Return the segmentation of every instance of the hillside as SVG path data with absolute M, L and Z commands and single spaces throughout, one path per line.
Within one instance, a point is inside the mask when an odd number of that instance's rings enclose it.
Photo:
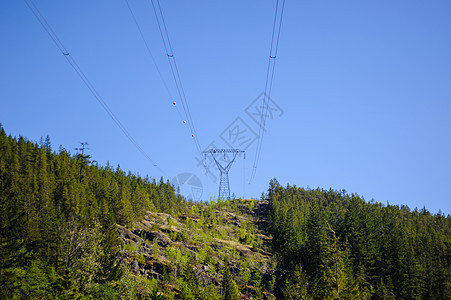
M 300 299 L 451 299 L 451 216 L 432 215 L 425 208 L 412 210 L 405 206 L 384 205 L 344 191 L 299 188 L 295 186 L 281 186 L 275 179 L 270 182 L 266 200 L 244 199 L 213 200 L 208 203 L 189 203 L 164 179 L 143 178 L 110 166 L 103 167 L 93 163 L 87 155 L 72 155 L 61 146 L 58 152 L 53 151 L 48 138 L 37 144 L 22 137 L 12 138 L 0 127 L 0 299 Z
M 110 166 L 102 167 L 90 162 L 90 157 L 83 155 L 72 155 L 60 147 L 59 153 L 52 151 L 48 137 L 39 144 L 21 138 L 8 137 L 2 128 L 0 134 L 0 270 L 0 298 L 66 298 L 137 299 L 153 295 L 171 299 L 188 298 L 218 299 L 230 292 L 243 297 L 272 298 L 270 292 L 274 287 L 275 260 L 268 250 L 270 240 L 256 225 L 261 218 L 253 212 L 260 207 L 254 200 L 233 200 L 194 204 L 185 201 L 168 182 L 138 176 Z
M 272 244 L 274 252 L 278 254 L 279 267 L 287 271 L 288 276 L 282 277 L 277 283 L 279 294 L 286 298 L 345 299 L 451 299 L 451 215 L 446 217 L 442 214 L 432 215 L 424 208 L 411 210 L 406 206 L 383 205 L 374 201 L 368 202 L 358 195 L 335 190 L 307 189 L 291 186 L 282 187 L 274 178 L 270 183 L 269 195 L 270 199 L 268 232 L 273 236 Z
M 194 297 L 204 299 L 220 299 L 221 290 L 224 289 L 224 271 L 229 271 L 232 279 L 237 285 L 240 294 L 244 297 L 267 298 L 275 298 L 270 292 L 274 289 L 276 260 L 268 250 L 270 238 L 261 233 L 256 224 L 260 217 L 255 214 L 263 204 L 254 200 L 237 200 L 191 205 L 189 211 L 173 216 L 169 214 L 150 212 L 131 230 L 118 225 L 123 250 L 122 257 L 124 264 L 130 267 L 131 273 L 140 278 L 144 293 L 148 293 L 157 287 L 169 298 L 176 297 L 186 299 Z

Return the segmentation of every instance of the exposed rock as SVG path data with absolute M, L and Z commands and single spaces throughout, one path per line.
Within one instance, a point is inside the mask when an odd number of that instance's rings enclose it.
M 161 246 L 165 247 L 172 243 L 172 240 L 165 234 L 161 232 L 155 231 L 135 230 L 134 233 L 135 233 L 140 236 L 141 236 L 145 239 L 151 241 L 155 241 Z
M 154 259 L 150 261 L 147 261 L 146 265 L 144 267 L 145 269 L 150 271 L 151 272 L 155 272 L 158 274 L 163 274 L 165 270 L 167 270 L 171 268 L 171 266 L 170 261 L 162 257 L 158 257 L 158 259 Z
M 185 244 L 185 247 L 192 251 L 197 252 L 199 248 L 198 246 L 190 244 Z
M 141 240 L 141 238 L 126 228 L 122 226 L 117 224 L 117 228 L 121 239 L 126 239 L 134 241 L 135 243 L 139 243 Z
M 267 212 L 265 205 L 256 201 L 253 213 L 249 209 L 248 202 L 240 207 L 217 207 L 212 212 L 200 207 L 198 211 L 208 211 L 205 215 L 199 217 L 192 213 L 179 215 L 175 217 L 162 213 L 147 212 L 145 218 L 138 223 L 133 231 L 118 225 L 118 230 L 123 250 L 121 256 L 123 263 L 129 266 L 131 271 L 137 275 L 157 279 L 159 284 L 163 284 L 166 290 L 172 290 L 176 295 L 180 295 L 180 290 L 164 281 L 167 276 L 183 276 L 184 269 L 188 263 L 192 265 L 194 275 L 200 285 L 214 284 L 217 288 L 221 285 L 222 271 L 224 267 L 224 256 L 229 256 L 229 268 L 241 290 L 241 294 L 250 297 L 263 294 L 263 299 L 274 299 L 274 296 L 267 291 L 262 291 L 261 287 L 244 286 L 240 278 L 243 266 L 249 267 L 253 278 L 257 273 L 261 275 L 263 285 L 267 287 L 274 274 L 272 254 L 265 252 L 265 247 L 260 247 L 261 243 L 256 243 L 252 246 L 244 243 L 240 238 L 243 227 L 246 231 L 252 226 L 257 226 L 246 232 L 266 243 L 270 243 L 272 238 L 263 234 L 263 230 L 258 228 L 259 221 Z M 196 224 L 200 219 L 204 220 L 202 226 Z M 257 214 L 262 215 L 257 218 Z
M 136 272 L 140 271 L 139 270 L 139 264 L 137 260 L 133 260 L 131 264 L 132 269 Z
M 181 232 L 181 228 L 179 227 L 174 226 L 176 225 L 163 225 L 159 227 L 161 228 L 160 229 L 167 232 Z

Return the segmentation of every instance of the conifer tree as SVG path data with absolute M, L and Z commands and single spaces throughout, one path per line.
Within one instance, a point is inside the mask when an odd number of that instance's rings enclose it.
M 222 274 L 221 288 L 222 298 L 224 300 L 237 300 L 239 297 L 239 293 L 238 288 L 230 273 L 227 258 L 224 262 L 224 266 Z
M 269 231 L 273 237 L 272 242 L 273 248 L 280 256 L 280 262 L 292 262 L 280 264 L 290 272 L 287 278 L 291 278 L 299 265 L 307 276 L 307 295 L 320 299 L 329 297 L 391 299 L 395 298 L 410 299 L 446 299 L 450 297 L 450 266 L 449 253 L 451 222 L 451 216 L 445 217 L 440 214 L 433 216 L 425 209 L 411 211 L 407 206 L 382 205 L 376 202 L 367 202 L 355 193 L 350 195 L 343 191 L 297 188 L 293 186 L 282 187 L 273 179 L 270 184 Z M 297 287 L 290 279 L 287 286 Z M 332 233 L 327 224 L 334 229 Z

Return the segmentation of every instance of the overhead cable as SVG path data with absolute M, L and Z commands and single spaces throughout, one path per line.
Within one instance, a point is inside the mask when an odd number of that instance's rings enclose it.
M 122 132 L 137 150 L 157 169 L 163 174 L 168 177 L 170 176 L 160 168 L 151 158 L 147 153 L 133 137 L 113 112 L 97 91 L 94 86 L 77 63 L 73 57 L 65 47 L 43 15 L 32 0 L 24 0 L 24 1 L 44 29 L 50 37 L 58 49 L 80 78 L 95 98 Z
M 281 6 L 279 3 L 279 0 L 277 0 L 275 10 L 270 49 L 268 63 L 265 86 L 265 91 L 263 97 L 263 104 L 261 113 L 261 117 L 258 136 L 257 144 L 253 167 L 250 179 L 249 184 L 253 182 L 256 172 L 261 152 L 262 145 L 265 128 L 266 124 L 266 120 L 268 112 L 273 80 L 279 41 L 284 9 L 285 1 L 286 0 L 282 0 Z
M 202 154 L 202 149 L 198 137 L 191 114 L 179 72 L 170 40 L 166 24 L 164 18 L 159 0 L 156 0 L 158 8 L 158 10 L 153 0 L 147 2 L 151 3 L 157 22 L 160 33 L 166 53 L 173 77 L 182 105 L 187 121 L 194 143 L 200 157 Z
M 124 0 L 131 14 L 133 20 L 139 32 L 140 36 L 144 43 L 148 54 L 150 57 L 155 67 L 164 86 L 167 92 L 171 99 L 173 99 L 172 95 L 164 78 L 157 64 L 154 56 L 145 37 L 136 17 L 130 5 L 128 0 Z
M 156 62 L 155 58 L 150 49 L 149 44 L 146 39 L 139 23 L 128 0 L 124 0 L 129 10 L 133 20 L 139 32 L 141 38 L 146 48 L 147 52 L 153 63 L 165 88 L 167 93 L 177 112 L 181 122 L 186 125 L 186 120 L 183 118 L 177 105 L 175 105 L 174 97 L 173 97 L 171 92 Z

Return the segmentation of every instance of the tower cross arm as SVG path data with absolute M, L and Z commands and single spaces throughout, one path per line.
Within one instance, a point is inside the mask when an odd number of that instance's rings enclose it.
M 218 149 L 214 148 L 201 152 L 206 156 L 210 153 L 220 172 L 219 198 L 225 199 L 230 198 L 230 188 L 228 174 L 229 171 L 238 154 L 240 153 L 244 153 L 244 159 L 245 157 L 245 151 L 238 149 Z M 233 159 L 225 167 L 221 165 L 219 161 L 216 159 L 215 154 L 222 154 L 225 153 L 233 153 Z
M 214 153 L 212 154 L 219 153 L 242 153 L 246 152 L 244 150 L 236 149 L 218 149 L 214 148 L 201 152 L 205 154 L 210 153 Z

